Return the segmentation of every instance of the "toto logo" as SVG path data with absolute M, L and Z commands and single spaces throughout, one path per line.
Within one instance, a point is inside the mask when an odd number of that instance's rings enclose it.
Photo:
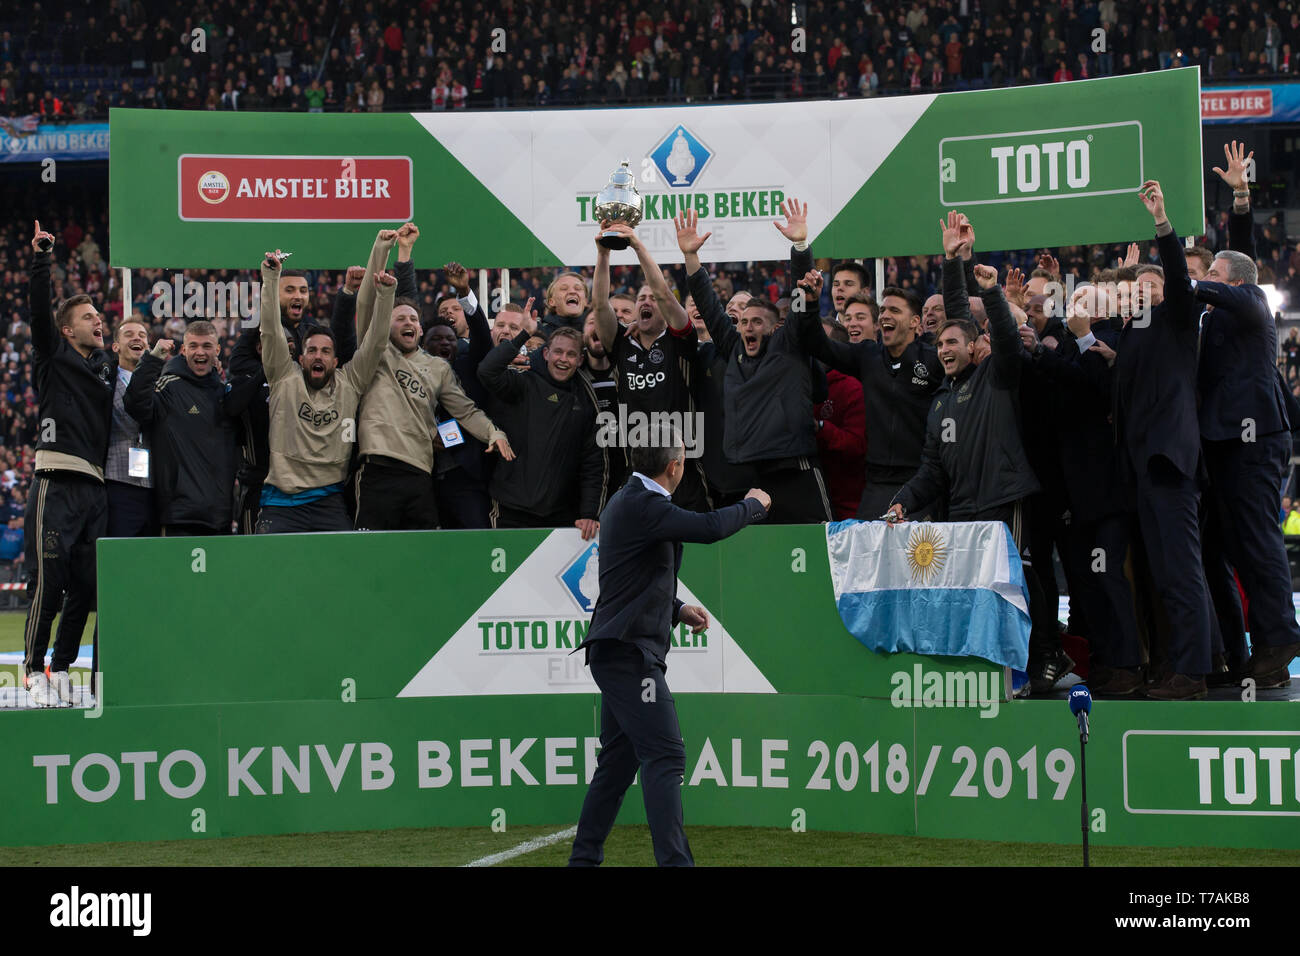
M 230 185 L 225 175 L 217 171 L 207 171 L 198 179 L 198 191 L 201 198 L 206 202 L 212 204 L 219 204 L 226 199 L 230 191 Z

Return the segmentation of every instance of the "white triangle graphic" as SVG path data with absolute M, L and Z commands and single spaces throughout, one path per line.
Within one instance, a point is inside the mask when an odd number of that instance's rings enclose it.
M 570 653 L 581 641 L 591 614 L 582 605 L 594 602 L 593 567 L 597 554 L 584 565 L 582 575 L 575 564 L 590 548 L 576 529 L 557 529 L 523 562 L 400 691 L 398 697 L 428 697 L 521 694 L 600 693 L 583 662 L 584 652 Z M 710 628 L 697 639 L 674 628 L 675 644 L 667 656 L 669 685 L 675 693 L 777 693 L 773 687 L 726 630 L 724 623 L 710 610 Z M 680 582 L 677 596 L 689 605 L 702 603 Z M 560 576 L 573 567 L 574 594 Z
M 641 195 L 677 192 L 659 176 L 650 175 L 648 155 L 681 123 L 711 151 L 706 167 L 689 193 L 781 191 L 808 203 L 812 238 L 843 208 L 926 111 L 937 93 L 865 100 L 600 110 L 517 111 L 467 114 L 444 111 L 411 115 L 567 265 L 594 265 L 596 223 L 579 224 L 578 195 L 595 196 L 622 160 L 629 159 Z M 790 245 L 770 224 L 781 217 L 775 209 L 758 218 L 712 218 L 713 209 L 699 228 L 714 235 L 699 252 L 704 262 L 787 259 Z M 645 221 L 637 233 L 660 263 L 679 262 L 681 257 L 671 220 Z M 637 264 L 634 250 L 612 253 L 613 265 Z

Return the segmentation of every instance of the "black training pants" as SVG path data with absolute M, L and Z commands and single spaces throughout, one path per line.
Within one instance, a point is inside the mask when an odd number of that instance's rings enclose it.
M 31 601 L 24 632 L 26 674 L 42 672 L 54 616 L 63 611 L 55 641 L 51 671 L 66 671 L 76 659 L 88 615 L 96 606 L 95 542 L 106 533 L 108 510 L 105 485 L 94 478 L 71 472 L 38 472 L 31 486 L 25 518 L 25 556 L 28 578 L 27 591 Z

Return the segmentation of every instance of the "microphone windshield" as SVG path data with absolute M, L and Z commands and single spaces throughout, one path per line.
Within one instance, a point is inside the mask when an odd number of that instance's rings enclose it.
M 1071 713 L 1077 715 L 1081 712 L 1091 713 L 1092 698 L 1089 690 L 1085 684 L 1080 683 L 1072 686 L 1068 699 Z

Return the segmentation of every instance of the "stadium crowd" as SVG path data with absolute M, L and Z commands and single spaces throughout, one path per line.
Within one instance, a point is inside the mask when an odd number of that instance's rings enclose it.
M 1300 43 L 1300 15 L 1289 2 L 1156 2 L 1010 0 L 914 2 L 656 0 L 641 4 L 489 2 L 485 0 L 400 4 L 393 0 L 314 4 L 277 0 L 255 7 L 242 0 L 201 0 L 184 16 L 162 0 L 112 0 L 104 10 L 76 0 L 47 0 L 24 10 L 22 20 L 0 20 L 0 114 L 56 121 L 106 117 L 109 107 L 189 109 L 352 111 L 500 108 L 840 97 L 1022 85 L 1197 65 L 1206 81 L 1295 74 Z

